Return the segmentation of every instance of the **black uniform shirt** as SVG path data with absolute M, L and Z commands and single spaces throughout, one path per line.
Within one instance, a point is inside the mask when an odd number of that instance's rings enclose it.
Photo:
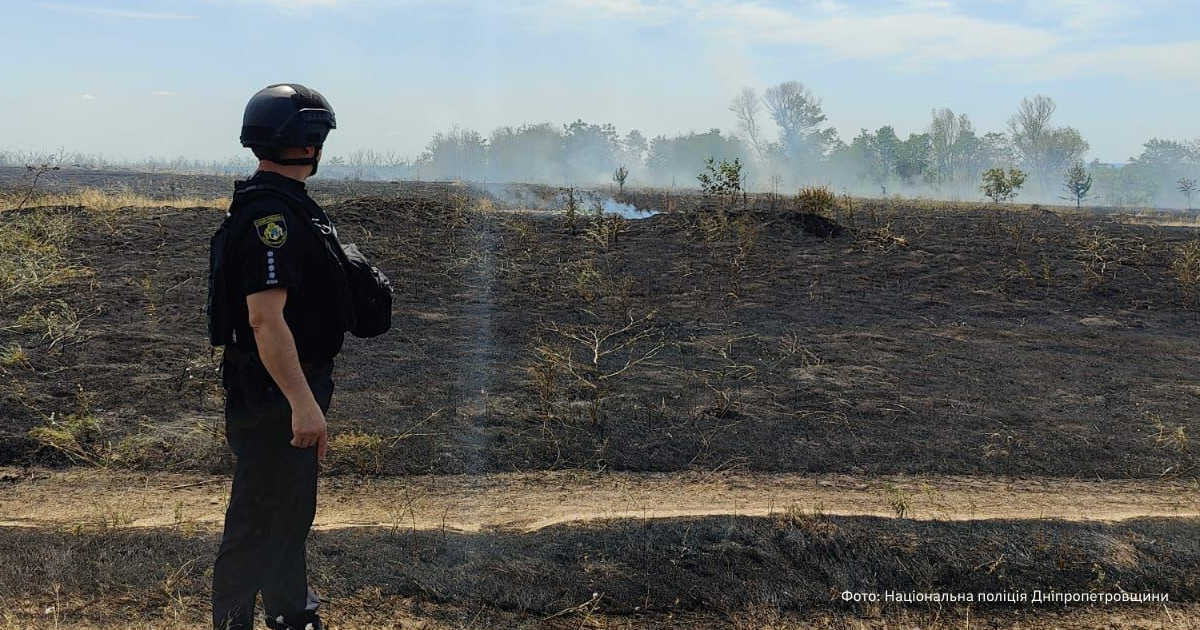
M 245 296 L 264 290 L 282 287 L 288 290 L 284 318 L 294 338 L 300 362 L 318 362 L 333 358 L 341 348 L 344 338 L 334 297 L 334 277 L 324 243 L 308 223 L 310 219 L 294 211 L 282 200 L 269 196 L 259 196 L 235 209 L 231 227 L 227 283 L 230 293 L 235 346 L 245 351 L 256 351 L 256 343 L 249 323 Z M 275 173 L 259 171 L 247 180 L 246 184 L 269 183 L 284 188 L 296 195 L 308 199 L 305 184 Z M 314 201 L 309 205 L 314 221 L 325 231 L 333 231 L 332 222 Z

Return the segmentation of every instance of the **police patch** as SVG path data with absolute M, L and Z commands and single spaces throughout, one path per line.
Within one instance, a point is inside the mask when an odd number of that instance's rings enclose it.
M 283 245 L 287 238 L 287 228 L 283 215 L 277 214 L 257 219 L 254 224 L 257 234 L 261 241 L 266 245 L 273 248 L 277 248 Z

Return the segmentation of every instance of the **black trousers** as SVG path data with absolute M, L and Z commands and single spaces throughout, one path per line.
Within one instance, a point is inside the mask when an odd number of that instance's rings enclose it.
M 269 628 L 303 630 L 308 623 L 319 629 L 318 596 L 308 587 L 305 543 L 315 515 L 318 467 L 316 446 L 302 449 L 289 445 L 292 438 L 290 408 L 269 377 L 263 380 L 261 363 L 236 366 L 227 360 L 223 365 L 223 381 L 226 391 L 225 415 L 227 440 L 237 462 L 221 541 L 213 572 L 212 604 L 214 629 L 223 630 L 252 630 L 256 596 L 261 592 Z M 304 368 L 306 378 L 322 411 L 327 412 L 332 397 L 332 365 L 331 361 Z

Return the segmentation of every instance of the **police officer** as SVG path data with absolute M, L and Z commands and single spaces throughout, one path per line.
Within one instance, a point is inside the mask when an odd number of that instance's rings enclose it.
M 256 596 L 261 592 L 268 627 L 277 629 L 320 630 L 319 599 L 307 585 L 305 544 L 316 510 L 318 458 L 324 458 L 327 438 L 326 413 L 331 402 L 333 359 L 342 347 L 345 328 L 339 320 L 335 276 L 321 234 L 336 233 L 326 213 L 307 195 L 305 180 L 317 172 L 324 140 L 336 123 L 332 108 L 321 94 L 298 84 L 276 84 L 257 92 L 245 108 L 241 141 L 260 161 L 257 171 L 247 180 L 237 182 L 228 217 L 214 240 L 213 265 L 210 269 L 210 319 L 215 301 L 228 323 L 222 365 L 227 440 L 237 460 L 221 543 L 213 571 L 212 603 L 214 627 L 225 630 L 252 629 Z

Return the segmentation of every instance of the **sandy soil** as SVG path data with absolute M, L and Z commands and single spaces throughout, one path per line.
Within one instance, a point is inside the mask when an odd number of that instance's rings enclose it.
M 1200 517 L 1200 487 L 1183 481 L 1107 480 L 1094 481 L 1053 478 L 999 478 L 956 476 L 877 476 L 722 473 L 713 474 L 685 473 L 668 474 L 550 472 L 544 473 L 431 476 L 384 478 L 324 477 L 315 528 L 388 527 L 474 531 L 499 528 L 531 531 L 557 524 L 615 518 L 655 518 L 722 515 L 763 516 L 795 509 L 832 515 L 896 516 L 902 504 L 908 518 L 945 520 L 1010 519 L 1120 520 L 1138 517 Z M 77 469 L 61 470 L 3 468 L 0 477 L 6 480 L 0 491 L 0 524 L 10 526 L 68 526 L 101 522 L 154 528 L 181 522 L 221 523 L 229 490 L 229 477 L 189 474 L 149 473 Z

